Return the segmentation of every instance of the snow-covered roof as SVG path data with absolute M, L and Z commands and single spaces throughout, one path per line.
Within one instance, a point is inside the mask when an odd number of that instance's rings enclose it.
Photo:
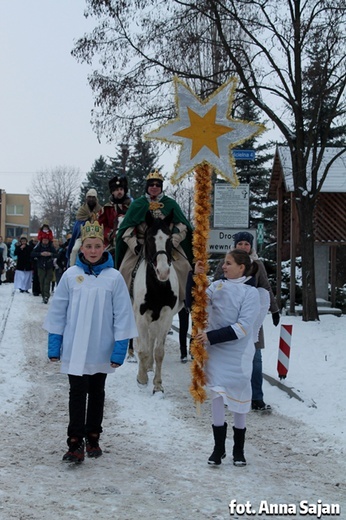
M 322 187 L 321 192 L 338 193 L 346 192 L 346 151 L 341 156 L 336 159 L 331 166 Z M 290 151 L 289 147 L 285 146 L 277 146 L 277 151 L 282 169 L 283 177 L 286 190 L 288 192 L 294 191 L 294 187 L 292 171 L 292 165 Z M 318 178 L 319 180 L 322 176 L 326 166 L 330 161 L 340 150 L 340 148 L 332 147 L 327 147 L 325 150 L 320 168 L 318 174 Z M 311 169 L 311 158 L 310 158 L 307 165 L 307 175 Z

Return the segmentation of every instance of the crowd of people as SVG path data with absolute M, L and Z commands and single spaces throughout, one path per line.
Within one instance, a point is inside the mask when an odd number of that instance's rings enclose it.
M 8 245 L 3 241 L 3 237 L 0 237 L 0 261 L 1 283 L 8 282 L 14 282 L 14 289 L 22 293 L 27 293 L 31 292 L 33 296 L 42 296 L 43 303 L 47 304 L 51 295 L 67 267 L 66 251 L 71 235 L 67 235 L 65 242 L 58 240 L 53 237 L 53 233 L 48 224 L 44 223 L 38 231 L 37 236 L 29 239 L 27 235 L 20 235 L 19 240 L 15 239 Z
M 156 170 L 147 174 L 143 195 L 135 200 L 131 198 L 126 177 L 117 175 L 109 180 L 109 202 L 101 206 L 95 189 L 91 188 L 86 192 L 85 201 L 78 210 L 72 232 L 64 240 L 56 240 L 48 224 L 44 223 L 39 230 L 36 239 L 29 239 L 24 235 L 8 247 L 0 236 L 0 269 L 4 280 L 5 267 L 10 257 L 15 261 L 14 288 L 23 294 L 31 291 L 34 296 L 42 295 L 42 301 L 47 304 L 53 291 L 54 296 L 48 309 L 44 326 L 48 332 L 48 357 L 53 362 L 61 361 L 61 372 L 68 375 L 70 387 L 69 398 L 69 421 L 67 429 L 68 450 L 63 457 L 64 462 L 82 462 L 86 455 L 96 458 L 103 454 L 99 442 L 102 429 L 106 376 L 124 363 L 129 347 L 133 350 L 132 339 L 138 336 L 131 303 L 133 279 L 142 256 L 146 226 L 146 215 L 149 210 L 155 218 L 163 218 L 172 212 L 171 237 L 173 249 L 173 263 L 179 282 L 180 359 L 183 364 L 187 361 L 187 342 L 193 273 L 202 271 L 201 264 L 197 258 L 193 267 L 192 248 L 193 228 L 176 201 L 164 193 L 164 177 Z M 248 230 L 234 234 L 234 245 L 217 267 L 214 278 L 207 290 L 208 322 L 206 330 L 199 332 L 195 339 L 206 347 L 208 354 L 205 370 L 212 406 L 211 412 L 214 449 L 207 462 L 212 465 L 219 465 L 226 454 L 227 423 L 225 419 L 225 405 L 233 414 L 233 464 L 242 467 L 246 464 L 244 452 L 247 413 L 251 410 L 269 412 L 271 407 L 263 401 L 261 351 L 264 347 L 263 322 L 266 312 L 271 311 L 274 326 L 279 325 L 280 313 L 263 264 L 258 258 L 253 246 L 254 237 Z

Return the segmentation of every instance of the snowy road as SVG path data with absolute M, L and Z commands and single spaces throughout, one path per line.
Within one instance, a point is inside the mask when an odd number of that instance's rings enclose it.
M 49 363 L 46 358 L 46 335 L 41 326 L 47 307 L 31 295 L 15 294 L 0 346 L 1 438 L 0 467 L 0 519 L 41 520 L 59 519 L 182 520 L 271 518 L 316 518 L 316 515 L 300 515 L 298 504 L 303 500 L 315 505 L 319 499 L 328 504 L 339 504 L 346 518 L 346 463 L 328 437 L 323 437 L 304 424 L 273 412 L 265 417 L 251 412 L 248 417 L 246 451 L 247 467 L 235 468 L 231 462 L 232 439 L 227 440 L 228 455 L 221 467 L 209 467 L 206 462 L 213 445 L 210 423 L 210 407 L 207 401 L 198 416 L 189 393 L 190 364 L 181 365 L 178 344 L 168 336 L 163 372 L 165 399 L 152 397 L 149 389 L 142 391 L 136 385 L 136 365 L 127 363 L 107 380 L 106 406 L 102 442 L 104 456 L 96 460 L 86 459 L 82 465 L 72 467 L 61 462 L 65 447 L 67 419 L 68 386 L 66 376 L 59 375 L 59 365 Z M 288 515 L 229 514 L 228 505 L 233 499 L 244 505 L 248 500 L 256 511 L 264 500 L 269 504 L 295 504 L 297 513 Z M 9 302 L 12 288 L 2 285 L 1 316 L 5 316 L 5 303 Z

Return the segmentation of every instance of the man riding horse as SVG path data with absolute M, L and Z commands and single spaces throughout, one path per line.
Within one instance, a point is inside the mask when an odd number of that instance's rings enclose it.
M 134 201 L 128 210 L 119 228 L 116 239 L 115 265 L 123 275 L 130 292 L 133 275 L 141 257 L 141 252 L 144 241 L 144 236 L 147 225 L 145 219 L 148 209 L 155 218 L 163 218 L 169 214 L 172 209 L 174 210 L 172 227 L 173 260 L 179 283 L 179 302 L 183 302 L 185 298 L 186 283 L 188 274 L 191 269 L 192 257 L 192 227 L 175 200 L 163 194 L 163 177 L 157 169 L 146 176 L 146 183 L 145 194 Z
M 128 185 L 127 178 L 124 176 L 119 177 L 115 176 L 108 182 L 110 194 L 109 202 L 104 205 L 98 215 L 98 222 L 104 226 L 104 242 L 107 249 L 112 255 L 114 259 L 115 241 L 116 234 L 121 222 L 125 215 L 131 203 L 131 200 L 128 194 Z

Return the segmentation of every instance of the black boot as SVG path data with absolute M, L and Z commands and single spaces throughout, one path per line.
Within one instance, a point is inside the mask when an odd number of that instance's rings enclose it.
M 240 429 L 233 427 L 234 434 L 233 459 L 233 464 L 236 466 L 245 466 L 246 464 L 246 460 L 244 456 L 244 450 L 245 436 L 246 428 L 242 429 Z
M 99 439 L 100 435 L 99 434 L 89 433 L 86 437 L 86 452 L 89 458 L 97 458 L 101 456 L 102 455 L 102 451 L 99 445 Z
M 68 451 L 65 453 L 63 457 L 63 461 L 68 462 L 72 462 L 79 463 L 84 461 L 84 440 L 80 438 L 74 437 L 70 437 L 67 439 L 67 443 L 69 447 Z
M 217 465 L 221 465 L 222 459 L 226 457 L 225 444 L 226 437 L 227 431 L 227 422 L 222 426 L 216 426 L 212 425 L 215 444 L 213 453 L 211 455 L 208 460 L 208 464 Z

